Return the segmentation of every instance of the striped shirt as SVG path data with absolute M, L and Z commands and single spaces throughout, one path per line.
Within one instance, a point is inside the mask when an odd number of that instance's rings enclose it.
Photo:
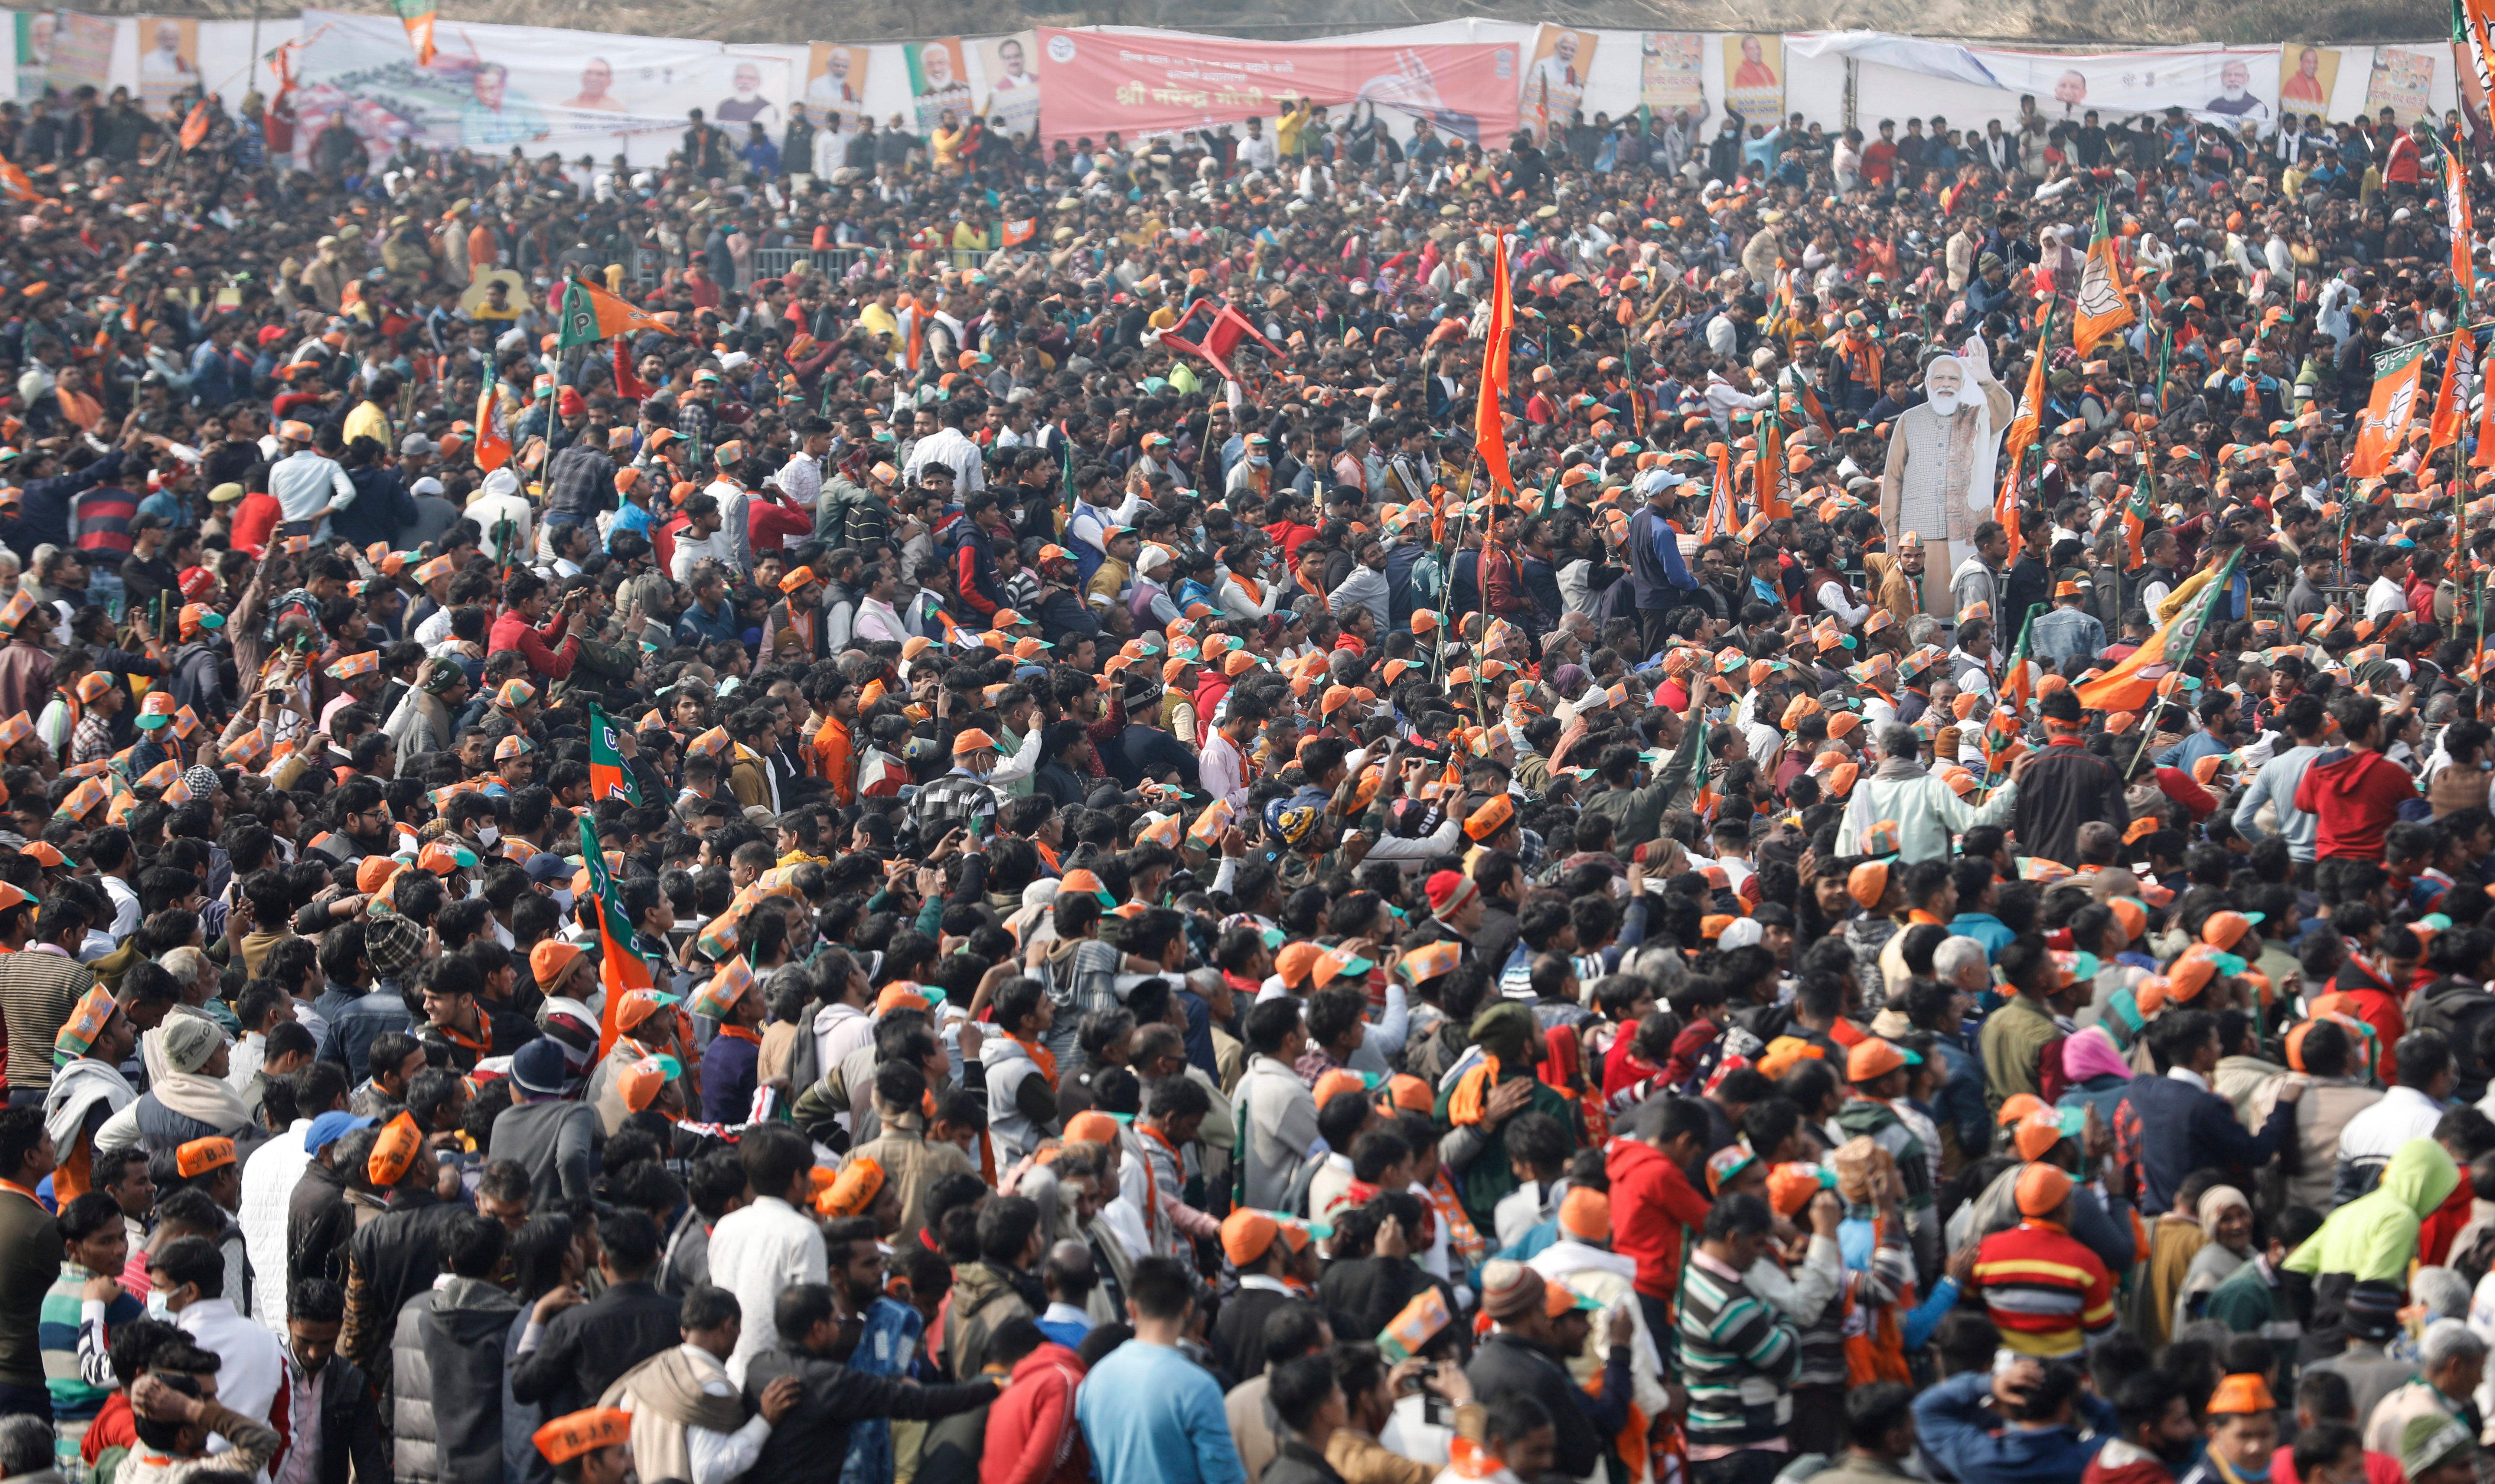
M 2053 1221 L 2029 1217 L 2017 1227 L 1983 1239 L 1974 1274 L 1975 1286 L 2001 1336 L 2003 1345 L 2021 1355 L 2048 1357 L 2074 1355 L 2116 1327 L 2111 1282 L 2101 1258 Z
M 94 983 L 93 972 L 48 945 L 38 944 L 23 952 L 0 956 L 0 1017 L 6 1017 L 8 1085 L 14 1092 L 28 1093 L 48 1089 L 53 1071 L 53 1041 L 80 996 Z
M 1792 1422 L 1792 1401 L 1787 1387 L 1801 1354 L 1797 1329 L 1777 1312 L 1749 1291 L 1738 1274 L 1701 1249 L 1686 1269 L 1674 1343 L 1689 1396 L 1686 1431 L 1693 1458 L 1719 1457 L 1736 1450 L 1755 1448 L 1782 1450 L 1790 1446 L 1783 1435 Z
M 38 1331 L 47 1390 L 55 1422 L 65 1439 L 81 1434 L 116 1388 L 108 1349 L 111 1329 L 144 1314 L 143 1304 L 124 1290 L 110 1300 L 84 1300 L 82 1285 L 98 1275 L 77 1261 L 63 1260 L 58 1277 L 42 1297 Z

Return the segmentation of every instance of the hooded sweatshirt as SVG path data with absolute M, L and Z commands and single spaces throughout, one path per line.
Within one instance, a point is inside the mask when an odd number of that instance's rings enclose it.
M 2386 830 L 2397 819 L 2399 803 L 2418 796 L 2417 786 L 2407 771 L 2376 752 L 2335 748 L 2319 754 L 2296 786 L 2294 806 L 2318 818 L 2315 850 L 2318 858 L 2340 856 L 2381 860 Z
M 2418 1247 L 2421 1223 L 2457 1187 L 2461 1177 L 2448 1151 L 2431 1138 L 2413 1138 L 2396 1150 L 2374 1191 L 2336 1209 L 2318 1231 L 2281 1265 L 2282 1274 L 2297 1276 L 2312 1283 L 2314 1333 L 2337 1333 L 2343 1299 L 2355 1283 L 2371 1280 L 2402 1282 Z

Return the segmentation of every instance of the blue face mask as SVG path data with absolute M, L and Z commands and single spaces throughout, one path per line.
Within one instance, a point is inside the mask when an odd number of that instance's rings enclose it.
M 2262 1484 L 2269 1478 L 2271 1470 L 2269 1458 L 2264 1458 L 2257 1469 L 2231 1464 L 2230 1468 L 2235 1477 L 2249 1484 Z

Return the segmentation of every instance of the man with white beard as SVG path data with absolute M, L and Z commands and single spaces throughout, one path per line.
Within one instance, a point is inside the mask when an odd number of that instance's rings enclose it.
M 1957 563 L 1976 550 L 1975 529 L 1991 516 L 1998 442 L 2014 412 L 2012 393 L 1993 377 L 1980 337 L 1969 340 L 1965 356 L 1938 354 L 1925 361 L 1923 374 L 1926 400 L 1896 417 L 1881 480 L 1879 515 L 1893 542 L 1906 530 L 1921 533 L 1925 550 L 1924 592 L 1925 611 L 1947 619 L 1957 611 L 1952 600 L 1952 576 Z
M 2245 62 L 2231 57 L 2221 65 L 2221 97 L 2209 100 L 2203 111 L 2247 119 L 2266 119 L 2269 114 L 2268 105 L 2249 93 L 2250 72 Z

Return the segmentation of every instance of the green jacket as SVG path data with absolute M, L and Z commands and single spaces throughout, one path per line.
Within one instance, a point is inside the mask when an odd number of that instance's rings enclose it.
M 1615 851 L 1624 855 L 1631 848 L 1658 837 L 1661 818 L 1691 786 L 1704 730 L 1702 723 L 1685 723 L 1683 740 L 1653 782 L 1643 788 L 1611 788 L 1585 800 L 1581 811 L 1609 818 L 1615 826 Z
M 2422 1219 L 2436 1209 L 2458 1187 L 2460 1175 L 2449 1153 L 2432 1138 L 2417 1137 L 2405 1143 L 2393 1154 L 2375 1191 L 2338 1208 L 2313 1236 L 2282 1264 L 2285 1270 L 2318 1278 L 2326 1274 L 2349 1274 L 2354 1282 L 2403 1280 L 2417 1248 Z
M 1483 1148 L 1456 1179 L 1459 1199 L 1479 1229 L 1487 1232 L 1494 1228 L 1496 1203 L 1521 1186 L 1503 1147 L 1504 1133 L 1512 1118 L 1483 1132 Z M 1500 1083 L 1525 1078 L 1533 1080 L 1533 1093 L 1525 1110 L 1537 1111 L 1556 1119 L 1581 1146 L 1584 1140 L 1584 1127 L 1574 1104 L 1537 1077 L 1532 1064 L 1500 1067 Z M 1460 1077 L 1439 1092 L 1433 1114 L 1441 1128 L 1453 1128 L 1447 1113 L 1451 1098 L 1463 1079 Z

